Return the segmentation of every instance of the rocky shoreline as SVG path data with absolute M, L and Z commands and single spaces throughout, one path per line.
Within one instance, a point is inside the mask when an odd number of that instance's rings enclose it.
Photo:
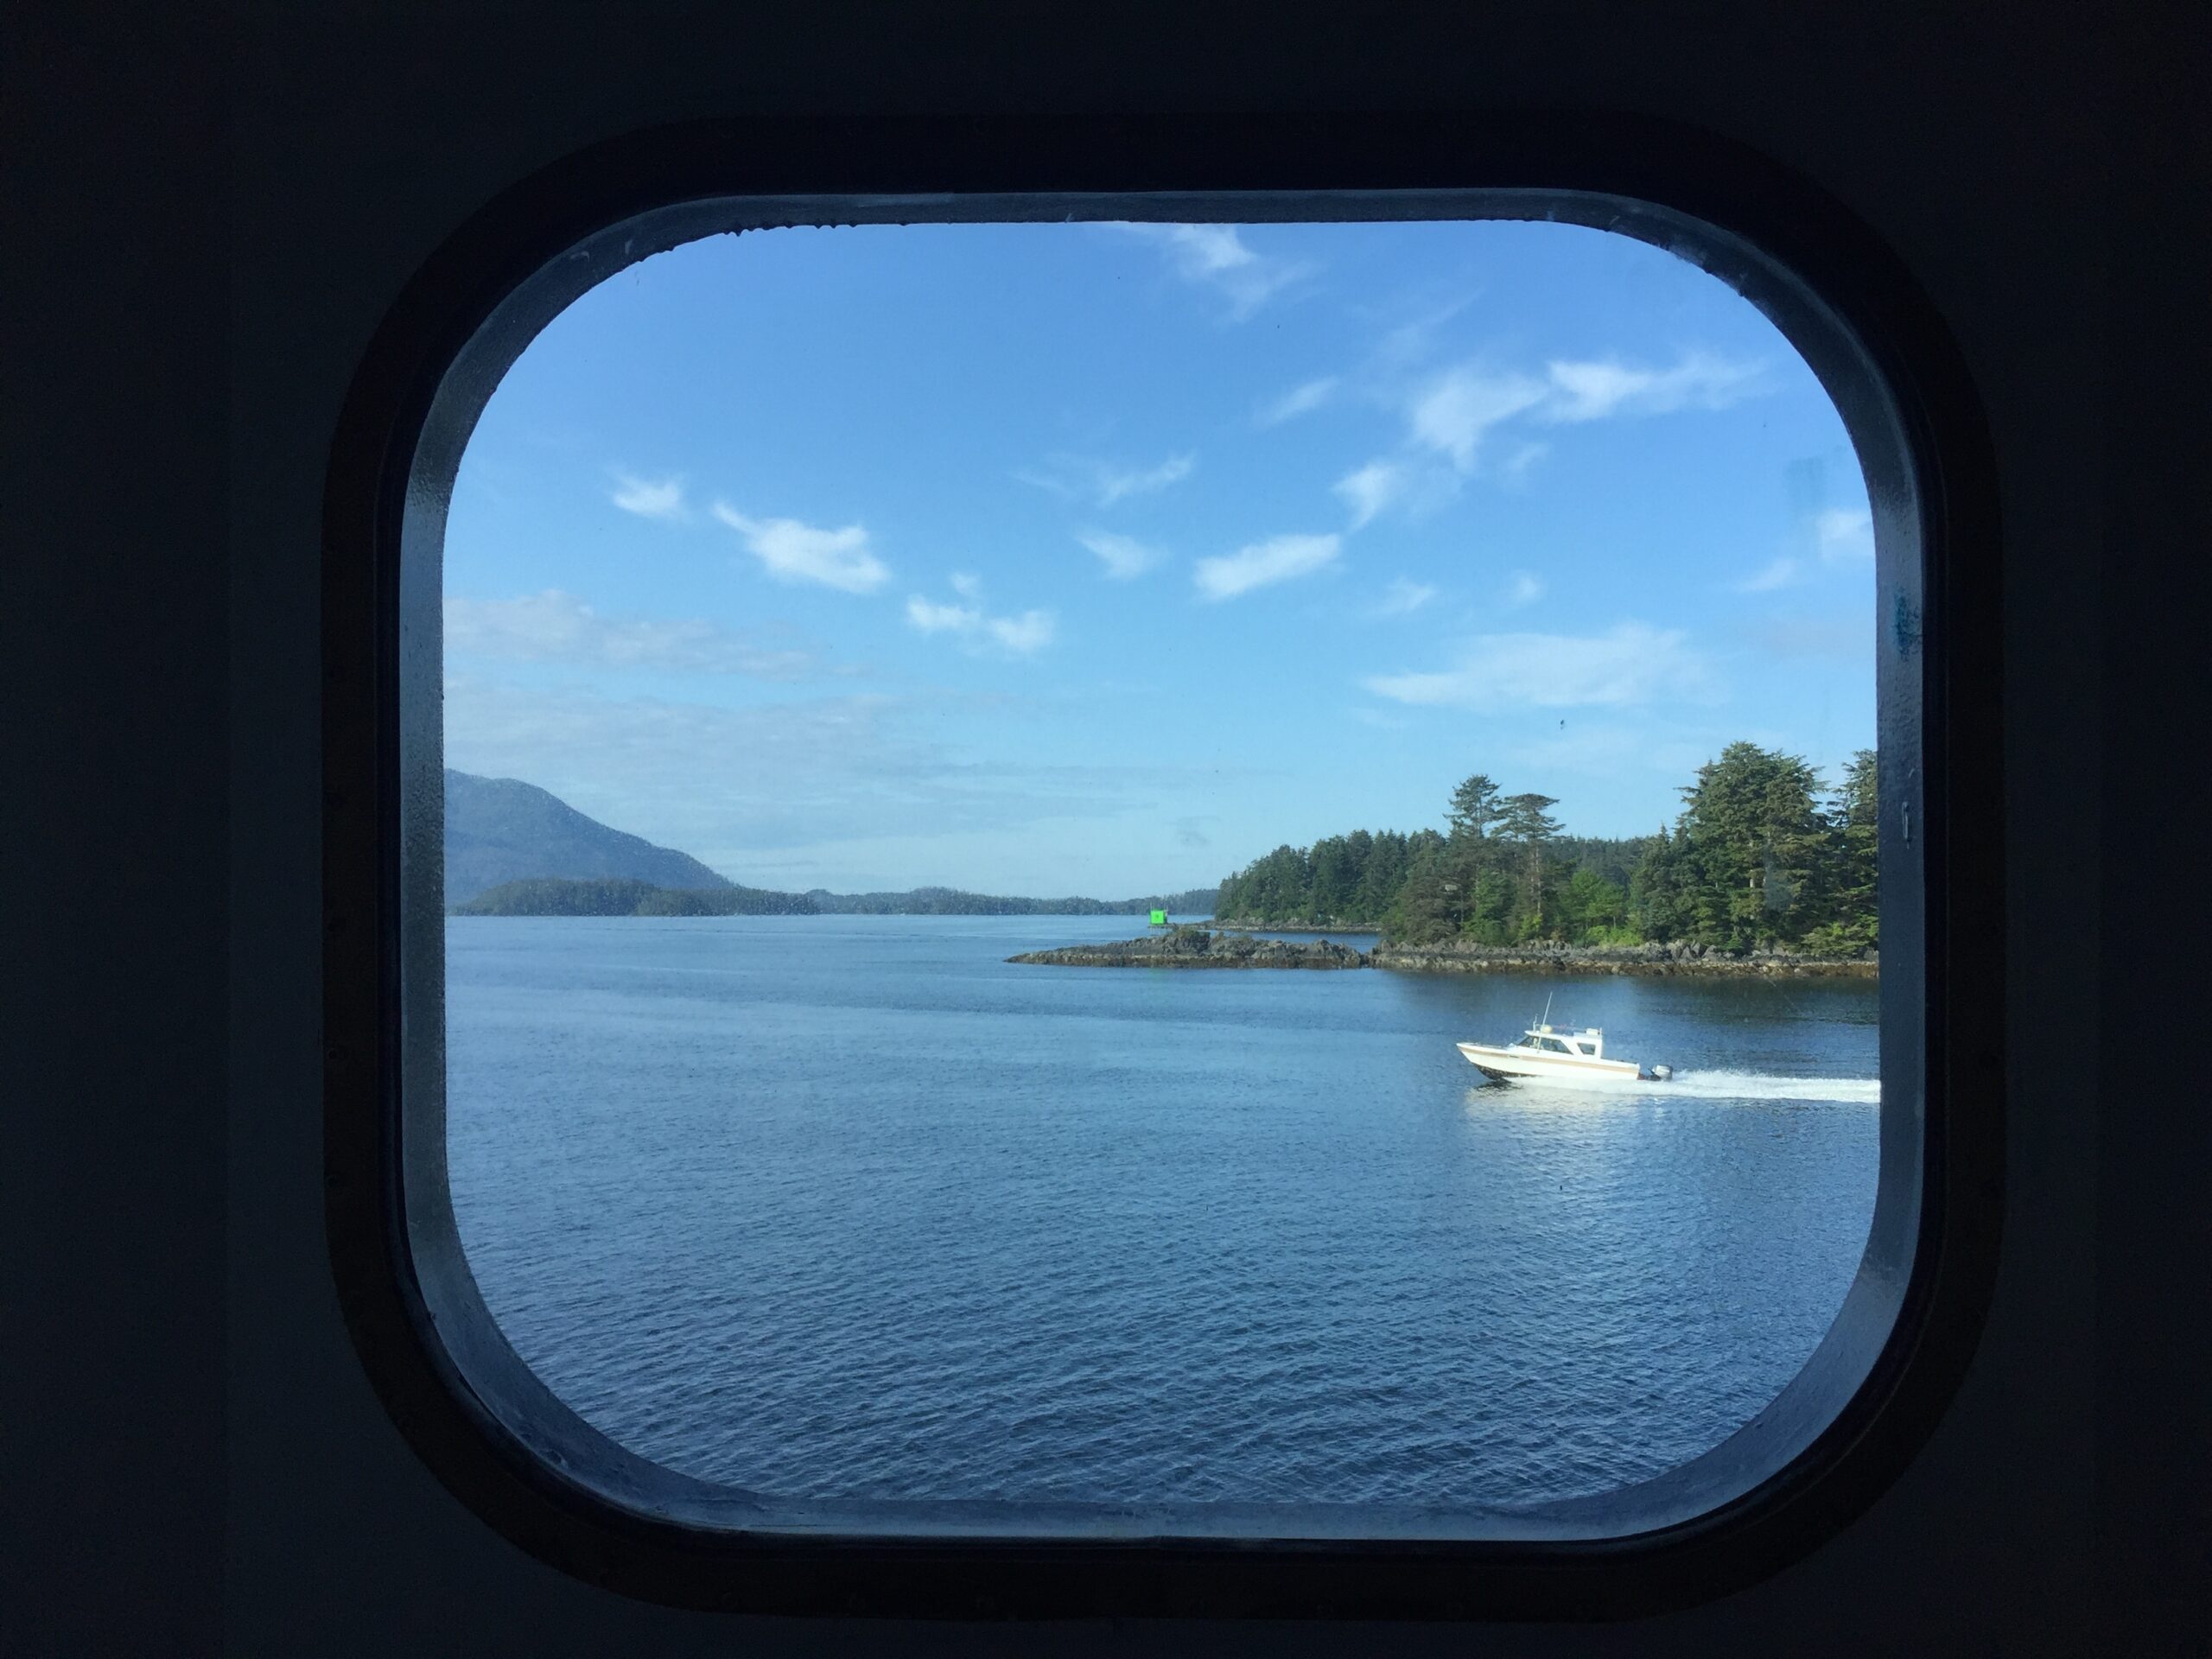
M 1878 977 L 1878 962 L 1876 957 L 1839 957 L 1765 950 L 1738 956 L 1700 944 L 1653 944 L 1629 946 L 1541 945 L 1497 947 L 1460 944 L 1408 946 L 1380 944 L 1369 956 L 1372 966 L 1399 971 L 1433 973 L 1541 972 L 1653 976 L 1694 976 Z
M 1014 963 L 1074 966 L 1151 967 L 1199 969 L 1357 969 L 1370 965 L 1366 954 L 1328 940 L 1294 943 L 1192 929 L 1166 935 L 1023 953 L 1007 959 Z
M 1377 925 L 1326 925 L 1308 922 L 1263 922 L 1246 920 L 1210 921 L 1205 925 L 1213 931 L 1221 933 L 1287 932 L 1351 937 L 1378 937 L 1381 931 Z
M 1737 957 L 1707 946 L 1653 944 L 1632 946 L 1539 946 L 1496 947 L 1469 944 L 1404 946 L 1382 944 L 1366 952 L 1325 939 L 1302 943 L 1260 938 L 1247 934 L 1189 929 L 1173 934 L 1023 953 L 1007 959 L 1011 963 L 1041 965 L 1229 969 L 1353 969 L 1367 967 L 1415 973 L 1538 972 L 1649 976 L 1878 977 L 1878 961 L 1873 955 L 1846 959 L 1766 950 Z

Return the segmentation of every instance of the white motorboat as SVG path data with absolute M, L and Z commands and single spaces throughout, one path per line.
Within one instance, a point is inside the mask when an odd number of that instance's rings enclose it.
M 1488 1077 L 1501 1081 L 1526 1077 L 1561 1081 L 1605 1079 L 1624 1081 L 1664 1081 L 1672 1077 L 1672 1067 L 1656 1065 L 1647 1072 L 1633 1061 L 1605 1058 L 1602 1028 L 1558 1028 L 1541 1020 L 1510 1045 L 1493 1046 L 1464 1042 L 1456 1046 L 1464 1057 Z

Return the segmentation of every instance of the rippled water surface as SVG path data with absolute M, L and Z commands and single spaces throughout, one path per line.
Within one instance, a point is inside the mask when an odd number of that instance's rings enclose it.
M 1014 951 L 1130 935 L 1131 918 L 802 917 L 682 919 L 453 918 L 448 924 L 450 1158 L 462 1238 L 490 1307 L 521 1355 L 586 1419 L 646 1457 L 762 1493 L 806 1498 L 1510 1504 L 1601 1490 L 1655 1473 L 1715 1444 L 1767 1403 L 1812 1351 L 1838 1310 L 1867 1235 L 1876 1182 L 1876 997 L 1872 983 L 1013 967 Z M 1452 1043 L 1509 1039 L 1550 996 L 1554 1022 L 1603 1025 L 1610 1055 L 1678 1067 L 1675 1083 L 1592 1090 L 1482 1084 Z

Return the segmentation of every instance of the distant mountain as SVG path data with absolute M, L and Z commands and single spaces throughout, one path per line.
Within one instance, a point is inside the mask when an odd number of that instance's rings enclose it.
M 487 779 L 448 769 L 445 773 L 446 901 L 448 907 L 465 904 L 496 886 L 537 878 L 632 880 L 665 889 L 701 890 L 731 888 L 732 882 L 687 855 L 591 820 L 544 790 L 517 780 Z
M 934 886 L 895 893 L 835 894 L 821 889 L 800 895 L 741 887 L 689 855 L 599 823 L 543 789 L 518 780 L 488 779 L 449 769 L 445 772 L 446 900 L 448 908 L 480 915 L 667 915 L 797 913 L 1014 915 L 1033 914 L 1141 914 L 1155 907 L 1181 915 L 1213 913 L 1217 888 L 1115 900 L 1073 897 L 1046 899 L 986 895 Z

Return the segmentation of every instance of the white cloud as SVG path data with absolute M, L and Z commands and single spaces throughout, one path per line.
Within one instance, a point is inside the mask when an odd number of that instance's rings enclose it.
M 1533 574 L 1524 570 L 1515 573 L 1508 591 L 1507 603 L 1514 608 L 1523 607 L 1541 599 L 1547 591 L 1545 583 Z
M 1636 706 L 1662 699 L 1713 701 L 1719 693 L 1705 659 L 1688 648 L 1681 631 L 1663 631 L 1630 622 L 1599 635 L 1582 637 L 1531 633 L 1496 634 L 1472 639 L 1455 667 L 1445 671 L 1373 677 L 1362 681 L 1369 690 L 1400 703 L 1492 710 L 1516 707 L 1559 709 L 1593 706 Z
M 1031 609 L 1016 617 L 988 618 L 985 625 L 988 633 L 1001 648 L 1018 655 L 1031 655 L 1052 643 L 1056 635 L 1056 617 L 1049 611 Z
M 754 519 L 740 513 L 722 501 L 712 508 L 715 517 L 737 532 L 768 575 L 779 582 L 812 583 L 857 594 L 873 593 L 890 579 L 891 570 L 870 550 L 868 532 L 858 524 L 829 531 L 787 518 Z
M 1551 360 L 1543 377 L 1465 364 L 1431 377 L 1406 402 L 1408 443 L 1446 457 L 1462 475 L 1473 471 L 1488 435 L 1505 423 L 1524 418 L 1552 423 L 1573 423 L 1610 417 L 1661 414 L 1689 408 L 1720 409 L 1759 391 L 1763 364 L 1732 361 L 1703 353 L 1689 353 L 1668 369 L 1639 368 L 1612 360 Z M 1497 470 L 1517 480 L 1548 452 L 1541 442 L 1523 441 Z
M 815 664 L 806 652 L 766 647 L 703 619 L 663 620 L 604 618 L 582 600 L 556 589 L 535 594 L 494 601 L 448 597 L 444 605 L 444 638 L 448 652 L 502 661 L 547 663 L 612 669 L 642 668 L 790 679 L 809 673 Z
M 914 594 L 907 601 L 906 613 L 910 624 L 925 634 L 942 632 L 969 633 L 979 629 L 983 620 L 981 612 L 976 607 L 939 604 Z
M 1284 535 L 1244 547 L 1232 555 L 1200 559 L 1195 569 L 1195 582 L 1202 596 L 1211 601 L 1225 600 L 1265 586 L 1308 575 L 1328 565 L 1338 557 L 1341 538 L 1336 535 Z
M 1175 455 L 1149 468 L 1134 467 L 1066 454 L 1054 454 L 1043 467 L 1016 472 L 1015 478 L 1071 501 L 1080 500 L 1103 509 L 1128 498 L 1158 493 L 1190 476 L 1196 466 L 1193 454 Z
M 1408 468 L 1396 462 L 1376 459 L 1338 480 L 1332 489 L 1345 503 L 1351 514 L 1350 529 L 1357 530 L 1364 526 L 1404 493 L 1408 481 Z
M 1491 374 L 1467 365 L 1433 378 L 1415 397 L 1409 410 L 1409 435 L 1414 442 L 1446 456 L 1462 474 L 1471 469 L 1484 437 L 1492 427 L 1541 404 L 1548 394 L 1543 384 L 1521 373 Z
M 1783 555 L 1757 573 L 1733 584 L 1733 590 L 1741 593 L 1759 593 L 1774 591 L 1794 584 L 1800 578 L 1801 569 L 1799 560 Z
M 1829 509 L 1819 512 L 1813 525 L 1821 557 L 1826 561 L 1872 557 L 1873 550 L 1871 513 L 1868 510 Z
M 1331 400 L 1338 385 L 1338 377 L 1332 376 L 1309 380 L 1262 407 L 1255 417 L 1257 423 L 1265 428 L 1277 425 L 1321 408 Z
M 1705 353 L 1686 353 L 1671 369 L 1632 368 L 1614 359 L 1578 361 L 1554 359 L 1546 367 L 1551 391 L 1543 409 L 1544 418 L 1558 422 L 1579 422 L 1622 415 L 1666 413 L 1686 408 L 1719 409 L 1753 393 L 1764 365 L 1757 361 L 1732 362 Z
M 1108 576 L 1116 580 L 1131 580 L 1160 563 L 1166 556 L 1160 550 L 1124 535 L 1093 529 L 1077 531 L 1077 538 L 1081 544 L 1102 561 Z
M 966 597 L 974 598 L 981 593 L 981 582 L 979 578 L 972 573 L 955 572 L 949 576 L 949 583 L 956 592 Z
M 1426 606 L 1438 595 L 1439 589 L 1432 585 L 1418 583 L 1404 577 L 1394 578 L 1385 589 L 1383 596 L 1370 610 L 1370 615 L 1379 619 L 1408 614 Z
M 684 521 L 691 516 L 684 502 L 682 480 L 675 475 L 652 481 L 617 469 L 614 474 L 616 486 L 610 499 L 617 508 L 639 516 L 670 522 Z
M 1311 273 L 1311 264 L 1260 253 L 1246 245 L 1237 226 L 1224 225 L 1170 225 L 1120 222 L 1115 227 L 1158 246 L 1172 269 L 1185 281 L 1213 288 L 1229 301 L 1231 320 L 1245 321 L 1281 291 Z
M 906 612 L 909 624 L 925 634 L 950 634 L 974 647 L 993 645 L 1011 655 L 1030 657 L 1052 643 L 1057 633 L 1056 618 L 1052 612 L 1033 609 L 1015 616 L 990 617 L 979 606 L 940 604 L 918 594 L 908 597 Z

